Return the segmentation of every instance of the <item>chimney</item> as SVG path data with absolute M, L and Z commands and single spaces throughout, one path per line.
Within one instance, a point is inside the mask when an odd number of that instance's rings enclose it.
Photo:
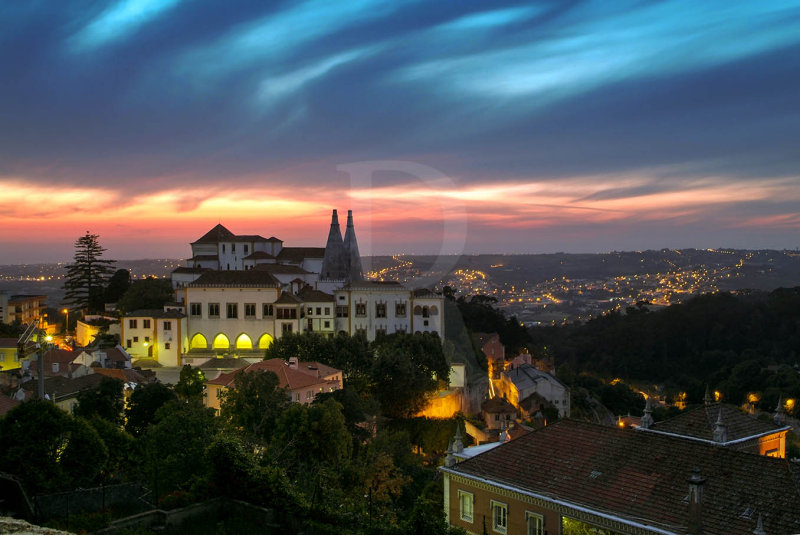
M 752 535 L 766 535 L 766 533 L 764 529 L 763 528 L 763 522 L 761 513 L 759 513 L 756 527 L 752 533 L 754 534 Z
M 352 210 L 348 210 L 346 229 L 343 243 L 344 247 L 345 261 L 348 281 L 359 281 L 363 280 L 363 274 L 362 265 L 354 228 Z
M 456 463 L 456 459 L 454 455 L 453 456 L 454 451 L 453 444 L 453 438 L 449 442 L 448 448 L 446 452 L 445 463 L 445 467 L 453 467 Z
M 328 239 L 325 250 L 320 278 L 330 280 L 341 280 L 346 278 L 345 250 L 338 219 L 337 209 L 333 209 Z
M 463 453 L 463 445 L 462 438 L 460 430 L 461 423 L 459 419 L 457 422 L 457 427 L 453 442 L 453 453 Z
M 703 531 L 703 506 L 702 499 L 703 487 L 705 480 L 700 473 L 700 468 L 693 468 L 692 474 L 688 480 L 689 486 L 689 490 L 688 535 L 702 535 Z
M 640 427 L 643 429 L 650 429 L 654 422 L 652 415 L 653 410 L 652 409 L 651 398 L 649 395 L 646 400 L 646 404 L 644 410 L 644 414 L 641 419 Z
M 727 427 L 723 421 L 722 414 L 722 408 L 720 405 L 718 416 L 713 432 L 713 440 L 719 443 L 723 443 L 727 442 Z
M 705 394 L 703 400 L 705 405 L 709 405 L 714 402 L 714 398 L 711 393 L 710 390 L 708 383 L 706 386 Z
M 779 396 L 776 408 L 773 419 L 776 425 L 783 425 L 785 421 L 782 404 L 782 398 Z
M 289 367 L 293 369 L 298 369 L 298 358 L 296 357 L 290 357 L 289 360 Z

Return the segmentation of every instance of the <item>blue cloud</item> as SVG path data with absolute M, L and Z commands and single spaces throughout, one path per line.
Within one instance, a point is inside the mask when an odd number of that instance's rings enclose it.
M 73 51 L 82 52 L 92 48 L 101 47 L 129 37 L 138 29 L 159 16 L 165 16 L 167 12 L 177 6 L 182 0 L 123 0 L 109 7 L 92 20 L 70 39 L 70 45 Z

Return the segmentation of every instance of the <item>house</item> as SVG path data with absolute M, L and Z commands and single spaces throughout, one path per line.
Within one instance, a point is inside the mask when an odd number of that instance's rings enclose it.
M 228 373 L 223 373 L 206 383 L 206 389 L 205 406 L 220 410 L 221 393 L 234 387 L 234 379 L 240 373 L 249 373 L 257 371 L 270 371 L 277 375 L 279 382 L 279 387 L 285 389 L 290 399 L 295 402 L 306 404 L 310 404 L 318 393 L 325 392 L 331 392 L 342 388 L 343 380 L 341 371 L 318 362 L 298 362 L 295 358 L 287 362 L 277 358 L 258 362 Z
M 561 418 L 568 417 L 570 413 L 570 396 L 568 387 L 550 374 L 538 370 L 530 364 L 521 364 L 501 373 L 499 381 L 495 381 L 495 387 L 498 392 L 517 408 L 523 405 L 527 407 L 532 404 L 524 402 L 530 395 L 537 394 L 552 404 L 557 409 Z
M 16 321 L 26 324 L 36 320 L 41 320 L 40 329 L 47 330 L 48 326 L 45 320 L 46 295 L 9 295 L 4 292 L 0 292 L 0 322 L 7 323 L 12 323 Z
M 316 333 L 326 337 L 332 337 L 335 333 L 335 313 L 334 304 L 335 300 L 334 295 L 317 290 L 315 290 L 309 286 L 305 286 L 297 293 L 297 297 L 302 301 L 305 312 L 305 321 L 303 325 L 303 331 Z
M 498 333 L 476 333 L 477 345 L 487 358 L 489 369 L 489 379 L 496 380 L 500 379 L 500 374 L 505 370 L 505 347 L 500 341 Z
M 59 376 L 45 378 L 45 395 L 64 411 L 71 413 L 77 403 L 77 397 L 79 392 L 86 389 L 90 389 L 98 387 L 105 377 L 100 374 L 91 373 L 78 377 L 71 378 Z M 28 381 L 22 385 L 26 400 L 36 395 L 38 386 L 36 381 Z
M 70 376 L 85 375 L 89 373 L 81 362 L 75 362 L 80 354 L 80 351 L 65 350 L 57 348 L 48 349 L 44 354 L 44 378 L 61 376 L 65 377 Z M 28 358 L 23 361 L 23 369 L 30 372 L 33 377 L 38 377 L 39 363 L 38 354 Z
M 86 349 L 79 351 L 77 357 L 72 362 L 86 366 L 108 369 L 132 369 L 132 356 L 119 345 L 113 348 L 108 348 Z
M 18 338 L 0 338 L 0 370 L 9 370 L 21 368 L 21 364 L 18 351 Z
M 170 309 L 162 310 L 150 309 L 133 311 L 124 315 L 120 323 L 120 341 L 133 359 L 152 359 L 160 365 L 176 367 L 181 365 L 181 358 L 187 349 L 188 343 L 188 331 L 186 315 L 178 310 Z
M 349 283 L 340 289 L 334 291 L 335 305 L 335 331 L 351 335 L 364 334 L 370 342 L 380 335 L 396 333 L 418 334 L 423 333 L 437 334 L 444 340 L 444 304 L 443 297 L 425 289 L 411 290 L 396 282 L 390 281 L 362 281 Z
M 501 397 L 497 397 L 486 400 L 482 405 L 481 411 L 486 427 L 489 429 L 503 430 L 509 427 L 512 423 L 516 421 L 518 414 L 518 409 Z
M 786 458 L 786 436 L 792 427 L 780 421 L 780 414 L 776 415 L 778 422 L 760 420 L 751 415 L 745 413 L 735 406 L 716 402 L 707 402 L 698 407 L 685 410 L 675 417 L 649 425 L 650 420 L 645 416 L 639 428 L 649 432 L 680 437 L 685 439 L 717 445 L 766 456 L 782 458 Z M 645 411 L 649 411 L 649 400 Z
M 445 513 L 448 524 L 475 534 L 554 534 L 571 535 L 586 533 L 665 535 L 705 534 L 710 535 L 791 534 L 800 531 L 800 467 L 783 459 L 768 458 L 714 445 L 656 433 L 637 431 L 566 419 L 494 447 L 456 464 L 452 454 L 442 469 Z

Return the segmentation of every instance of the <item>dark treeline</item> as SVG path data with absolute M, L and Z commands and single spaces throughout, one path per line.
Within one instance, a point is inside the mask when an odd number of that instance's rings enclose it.
M 721 392 L 726 402 L 743 404 L 749 392 L 758 392 L 763 410 L 773 410 L 779 396 L 797 398 L 800 394 L 800 375 L 794 367 L 800 362 L 800 287 L 788 289 L 782 288 L 769 293 L 753 292 L 707 294 L 661 310 L 652 310 L 643 303 L 627 308 L 624 313 L 614 312 L 582 324 L 531 329 L 533 352 L 554 357 L 561 375 L 569 377 L 578 372 L 594 373 L 604 378 L 620 377 L 625 380 L 664 385 L 668 391 L 686 391 L 690 402 L 699 402 L 707 385 Z

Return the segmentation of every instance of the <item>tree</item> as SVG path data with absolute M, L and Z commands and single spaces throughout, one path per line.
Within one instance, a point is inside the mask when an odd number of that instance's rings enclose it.
M 77 394 L 77 404 L 74 409 L 74 415 L 89 419 L 95 415 L 114 423 L 121 424 L 123 416 L 124 403 L 123 390 L 123 384 L 120 380 L 107 377 L 103 378 L 97 387 L 84 389 Z
M 126 430 L 134 436 L 138 437 L 144 434 L 148 426 L 154 423 L 157 411 L 168 402 L 177 400 L 175 393 L 170 388 L 159 382 L 142 385 L 138 385 L 129 397 L 126 413 L 127 420 L 126 425 Z
M 250 372 L 240 372 L 235 375 L 233 388 L 222 393 L 220 415 L 235 427 L 242 430 L 247 437 L 257 442 L 265 442 L 269 440 L 275 423 L 283 411 L 290 403 L 286 390 L 280 387 L 277 375 L 271 371 L 258 370 Z
M 198 368 L 192 368 L 192 365 L 187 364 L 181 368 L 179 382 L 175 385 L 174 390 L 178 397 L 187 402 L 196 401 L 201 401 L 205 387 L 206 379 L 205 375 L 202 369 Z
M 95 430 L 80 418 L 73 418 L 50 402 L 42 400 L 30 400 L 11 410 L 0 422 L 0 470 L 14 474 L 21 479 L 30 493 L 54 492 L 91 485 L 105 464 L 108 456 L 107 449 Z
M 126 269 L 118 269 L 109 280 L 105 292 L 104 301 L 107 303 L 116 303 L 128 289 L 131 285 L 130 272 Z
M 164 304 L 173 300 L 173 291 L 171 283 L 168 279 L 159 279 L 152 277 L 133 282 L 118 301 L 118 309 L 123 313 L 131 312 L 143 309 L 162 309 Z
M 295 402 L 285 410 L 276 423 L 273 438 L 277 449 L 283 450 L 283 459 L 287 460 L 290 467 L 303 467 L 312 468 L 324 464 L 335 467 L 350 455 L 352 441 L 347 429 L 341 405 L 332 399 L 328 399 L 321 403 L 307 406 Z
M 78 239 L 75 244 L 74 262 L 66 267 L 67 273 L 64 285 L 65 293 L 65 302 L 77 308 L 85 310 L 99 310 L 103 308 L 103 299 L 107 277 L 113 272 L 114 261 L 101 258 L 106 249 L 101 246 L 98 240 L 99 235 L 87 233 Z

